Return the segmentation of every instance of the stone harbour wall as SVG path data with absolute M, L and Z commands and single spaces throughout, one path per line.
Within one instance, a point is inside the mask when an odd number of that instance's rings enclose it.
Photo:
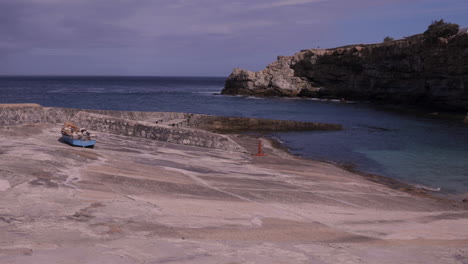
M 152 112 L 130 111 L 97 110 L 91 109 L 57 108 L 59 107 L 44 107 L 45 115 L 48 123 L 63 123 L 72 118 L 76 114 L 81 111 L 114 117 L 118 118 L 125 119 L 140 121 L 146 121 L 154 123 L 166 122 L 175 119 L 181 119 L 188 118 L 189 114 L 185 113 L 165 112 Z
M 97 110 L 87 109 L 57 108 L 50 107 L 44 108 L 47 123 L 63 123 L 69 120 L 79 112 L 86 112 L 91 113 L 124 119 L 138 121 L 143 121 L 148 123 L 164 125 L 175 127 L 180 127 L 201 129 L 216 132 L 262 131 L 294 131 L 317 130 L 341 130 L 342 126 L 338 124 L 333 124 L 310 122 L 304 122 L 285 120 L 279 120 L 239 117 L 228 117 L 186 113 L 168 112 L 150 112 L 128 111 Z
M 92 131 L 96 131 L 128 136 L 145 138 L 160 141 L 185 145 L 189 145 L 203 147 L 233 151 L 246 152 L 243 148 L 226 136 L 205 131 L 191 129 L 175 128 L 138 121 L 136 121 L 103 115 L 80 111 L 70 120 Z
M 337 130 L 342 129 L 341 125 L 305 122 L 236 117 L 225 117 L 185 113 L 165 112 L 112 111 L 108 110 L 94 110 L 51 107 L 43 107 L 37 104 L 0 104 L 0 126 L 26 125 L 43 123 L 54 124 L 62 124 L 68 121 L 73 121 L 80 127 L 85 127 L 91 131 L 95 131 L 127 136 L 144 138 L 166 142 L 232 151 L 245 152 L 243 148 L 229 138 L 216 132 L 226 133 L 252 131 L 292 131 L 315 130 Z
M 36 124 L 45 122 L 45 114 L 41 106 L 37 104 L 0 104 L 0 126 L 18 125 L 29 124 Z

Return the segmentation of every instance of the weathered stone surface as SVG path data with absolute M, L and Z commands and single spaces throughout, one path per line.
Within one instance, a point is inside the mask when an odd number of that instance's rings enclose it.
M 180 145 L 140 138 L 97 132 L 100 143 L 93 149 L 74 148 L 57 141 L 56 132 L 60 130 L 62 124 L 46 124 L 39 132 L 31 133 L 29 126 L 0 127 L 0 179 L 8 188 L 0 189 L 0 264 L 49 264 L 53 263 L 120 264 L 165 263 L 199 264 L 270 263 L 319 264 L 354 263 L 366 264 L 385 263 L 432 263 L 459 264 L 468 262 L 467 242 L 468 218 L 467 204 L 434 199 L 393 189 L 326 163 L 296 158 L 273 148 L 265 141 L 266 157 L 254 157 L 245 153 Z M 233 134 L 231 138 L 250 152 L 256 151 L 258 140 Z
M 420 35 L 386 43 L 366 45 L 354 45 L 330 49 L 314 49 L 304 50 L 292 56 L 286 57 L 278 57 L 277 61 L 267 66 L 265 70 L 258 72 L 252 72 L 240 69 L 235 69 L 226 81 L 225 88 L 222 94 L 238 94 L 264 96 L 302 96 L 328 98 L 343 98 L 355 100 L 368 100 L 396 102 L 410 104 L 422 104 L 450 110 L 468 110 L 468 60 L 468 34 L 462 33 L 446 39 L 442 39 L 436 43 L 429 43 Z

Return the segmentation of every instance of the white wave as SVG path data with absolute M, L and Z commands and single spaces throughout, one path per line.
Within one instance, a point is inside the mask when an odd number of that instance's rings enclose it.
M 204 91 L 202 92 L 193 92 L 191 93 L 198 94 L 218 94 L 221 92 L 219 91 Z
M 416 184 L 414 187 L 420 189 L 426 190 L 429 191 L 438 192 L 442 189 L 440 187 L 436 188 L 435 188 L 428 186 Z
M 284 97 L 281 99 L 288 100 L 303 100 L 303 98 L 295 97 Z
M 106 91 L 106 89 L 104 88 L 98 87 L 94 87 L 92 88 L 88 88 L 87 87 L 86 92 L 91 93 L 105 93 Z
M 71 89 L 67 88 L 62 88 L 58 89 L 47 91 L 47 93 L 66 93 L 71 92 Z

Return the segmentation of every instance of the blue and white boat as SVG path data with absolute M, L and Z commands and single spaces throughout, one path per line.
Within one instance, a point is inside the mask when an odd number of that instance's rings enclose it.
M 73 146 L 88 147 L 92 147 L 95 145 L 96 141 L 96 136 L 87 131 L 87 129 L 83 128 L 79 129 L 74 123 L 67 121 L 62 128 L 61 132 L 62 134 L 61 141 L 69 144 Z
M 95 145 L 96 141 L 95 139 L 85 139 L 74 136 L 64 135 L 62 135 L 62 141 L 74 146 L 87 147 L 92 147 Z

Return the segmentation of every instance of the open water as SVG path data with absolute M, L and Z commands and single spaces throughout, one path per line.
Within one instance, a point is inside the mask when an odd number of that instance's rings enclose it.
M 441 187 L 441 193 L 452 195 L 468 195 L 468 125 L 458 120 L 436 118 L 427 114 L 423 115 L 407 114 L 380 109 L 366 103 L 346 104 L 323 102 L 305 99 L 263 98 L 215 95 L 220 93 L 224 84 L 224 78 L 160 77 L 0 77 L 0 103 L 36 103 L 46 106 L 116 110 L 149 111 L 168 111 L 230 116 L 253 117 L 343 124 L 345 130 L 329 132 L 303 132 L 277 133 L 273 135 L 285 144 L 294 153 L 304 157 L 341 163 L 354 164 L 358 170 L 395 178 L 413 184 L 420 184 L 436 188 Z

